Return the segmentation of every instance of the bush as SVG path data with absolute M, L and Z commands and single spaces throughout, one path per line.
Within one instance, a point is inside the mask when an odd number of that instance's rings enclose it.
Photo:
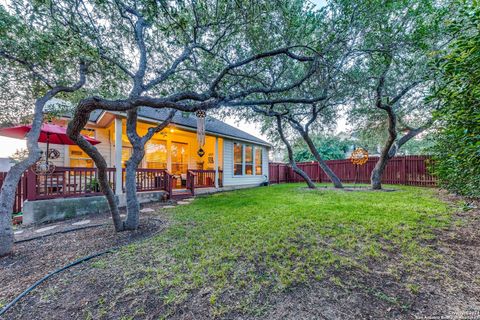
M 465 196 L 480 197 L 480 59 L 480 7 L 464 2 L 455 3 L 461 8 L 459 16 L 449 23 L 449 32 L 451 36 L 455 36 L 444 56 L 438 60 L 437 65 L 440 75 L 440 89 L 435 93 L 435 97 L 442 106 L 436 114 L 440 129 L 433 151 L 436 164 L 434 171 L 440 180 L 441 184 L 450 190 Z

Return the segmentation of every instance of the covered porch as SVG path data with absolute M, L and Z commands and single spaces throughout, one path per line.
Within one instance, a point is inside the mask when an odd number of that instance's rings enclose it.
M 190 196 L 203 189 L 204 191 L 219 190 L 223 185 L 223 138 L 207 134 L 203 157 L 196 153 L 199 149 L 195 129 L 172 124 L 154 136 L 145 147 L 145 156 L 136 174 L 137 182 L 137 193 L 153 193 L 163 191 L 167 197 L 172 198 Z M 98 171 L 95 167 L 92 159 L 76 145 L 62 145 L 50 144 L 50 149 L 56 149 L 58 157 L 48 160 L 55 165 L 55 170 L 49 175 L 37 175 L 31 170 L 27 170 L 22 177 L 17 189 L 15 205 L 13 213 L 22 212 L 23 202 L 53 199 L 89 197 L 101 195 L 98 182 Z M 128 140 L 126 133 L 125 118 L 119 115 L 110 115 L 103 118 L 97 123 L 89 123 L 82 134 L 101 141 L 96 147 L 110 166 L 107 171 L 109 183 L 116 195 L 120 196 L 125 193 L 125 164 L 132 152 L 132 147 Z M 152 121 L 140 120 L 138 124 L 138 133 L 143 136 L 149 128 L 156 124 Z M 67 126 L 67 119 L 57 119 L 54 123 L 63 126 Z M 0 187 L 6 173 L 0 171 Z M 40 143 L 41 149 L 46 149 L 46 144 Z
M 137 172 L 138 192 L 163 189 L 168 187 L 175 191 L 188 190 L 193 193 L 194 188 L 220 188 L 223 184 L 223 138 L 207 134 L 203 148 L 204 153 L 202 157 L 198 153 L 199 148 L 195 129 L 172 124 L 152 137 L 145 147 L 145 155 Z M 74 195 L 85 195 L 95 184 L 97 174 L 93 160 L 77 146 L 60 146 L 50 145 L 59 149 L 60 157 L 51 161 L 57 166 L 55 171 L 50 177 L 40 177 L 39 186 L 43 185 L 40 192 L 42 198 L 46 193 L 50 197 L 58 193 L 58 197 Z M 107 114 L 95 124 L 89 124 L 81 133 L 97 139 L 102 142 L 96 146 L 110 167 L 109 172 L 109 179 L 112 187 L 117 195 L 124 193 L 125 165 L 132 152 L 132 148 L 126 133 L 126 121 L 124 116 L 111 114 Z M 140 119 L 137 125 L 138 134 L 143 136 L 151 126 L 155 126 L 157 122 Z M 66 121 L 57 119 L 57 124 L 66 126 Z M 61 186 L 57 189 L 54 185 L 58 179 Z M 164 182 L 166 176 L 172 180 L 168 183 Z
M 217 136 L 206 135 L 205 144 L 202 148 L 204 155 L 197 153 L 200 148 L 198 144 L 196 130 L 172 124 L 152 137 L 152 139 L 145 145 L 145 155 L 140 166 L 140 171 L 149 170 L 153 172 L 157 170 L 164 170 L 172 176 L 172 189 L 192 189 L 196 187 L 221 187 L 223 183 L 223 139 Z M 114 168 L 124 168 L 132 152 L 132 147 L 126 134 L 125 118 L 116 117 L 109 126 L 109 130 L 112 134 L 111 138 L 114 157 L 112 164 Z M 140 121 L 137 126 L 137 131 L 141 136 L 145 135 L 148 129 L 157 124 Z M 121 173 L 117 172 L 117 180 Z M 117 193 L 123 191 L 115 189 Z M 140 186 L 143 181 L 138 181 Z

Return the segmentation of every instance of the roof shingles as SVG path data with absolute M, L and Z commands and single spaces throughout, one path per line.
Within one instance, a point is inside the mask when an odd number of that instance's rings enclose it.
M 206 127 L 206 132 L 253 142 L 256 143 L 269 146 L 271 145 L 267 142 L 243 131 L 214 118 L 207 116 L 205 125 Z M 154 109 L 147 107 L 141 107 L 138 112 L 138 116 L 156 121 L 162 121 L 167 118 L 169 111 L 168 109 Z M 173 118 L 172 123 L 191 128 L 196 129 L 197 125 L 197 121 L 193 114 L 177 112 Z M 97 121 L 103 112 L 100 110 L 96 110 L 90 114 L 90 121 L 95 122 Z

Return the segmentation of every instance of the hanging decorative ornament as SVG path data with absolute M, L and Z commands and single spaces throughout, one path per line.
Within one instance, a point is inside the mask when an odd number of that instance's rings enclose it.
M 47 161 L 42 158 L 38 161 L 32 166 L 32 171 L 37 175 L 50 175 L 54 172 L 56 167 L 55 166 L 54 164 Z
M 368 151 L 362 148 L 356 148 L 352 153 L 350 157 L 351 162 L 356 165 L 364 165 L 368 160 L 369 154 L 368 156 Z
M 48 159 L 58 159 L 60 156 L 60 152 L 56 149 L 51 148 L 48 153 Z
M 205 128 L 206 112 L 203 110 L 197 110 L 195 114 L 197 118 L 197 138 L 199 149 L 197 153 L 202 158 L 205 153 L 205 152 L 202 148 L 205 144 L 205 137 L 206 133 L 205 132 Z

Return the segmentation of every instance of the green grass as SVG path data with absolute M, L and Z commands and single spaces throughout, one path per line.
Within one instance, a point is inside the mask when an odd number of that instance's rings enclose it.
M 166 232 L 144 243 L 129 246 L 122 251 L 117 262 L 122 266 L 127 277 L 137 279 L 125 290 L 130 294 L 145 290 L 157 292 L 166 306 L 172 309 L 198 290 L 203 290 L 214 314 L 222 314 L 233 310 L 250 312 L 259 306 L 255 303 L 263 295 L 287 290 L 298 284 L 307 284 L 311 281 L 329 279 L 333 284 L 342 286 L 342 279 L 335 276 L 356 268 L 365 272 L 369 271 L 368 265 L 373 261 L 381 262 L 390 255 L 398 256 L 397 263 L 399 268 L 413 272 L 418 268 L 425 267 L 436 254 L 426 243 L 434 237 L 434 230 L 447 226 L 450 222 L 446 204 L 435 198 L 435 190 L 410 187 L 394 186 L 395 192 L 344 191 L 322 190 L 311 191 L 298 184 L 286 184 L 267 187 L 236 191 L 198 198 L 191 204 L 170 210 L 172 224 Z M 387 270 L 393 274 L 396 270 L 391 268 Z M 413 283 L 408 287 L 416 289 Z

